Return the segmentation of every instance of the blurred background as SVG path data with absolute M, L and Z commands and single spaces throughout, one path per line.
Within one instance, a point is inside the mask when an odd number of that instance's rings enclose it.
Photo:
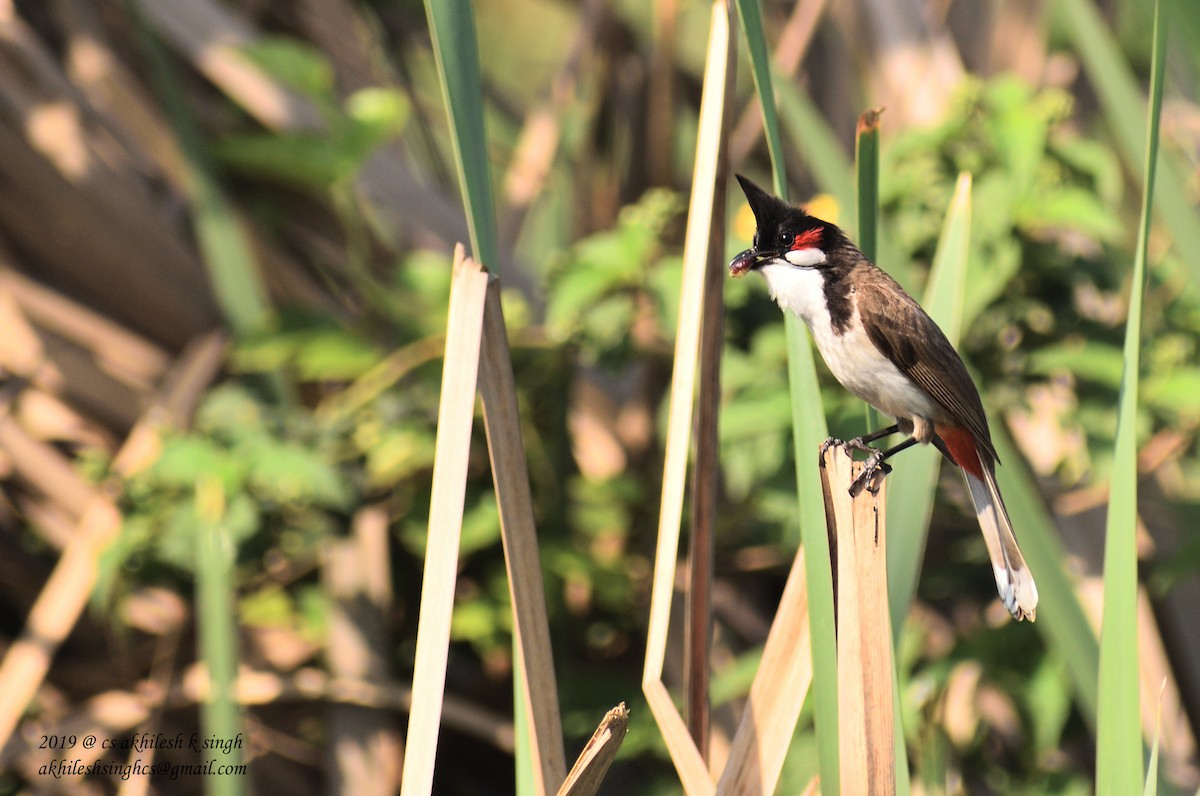
M 237 551 L 233 584 L 250 790 L 307 794 L 346 786 L 335 741 L 369 726 L 379 744 L 373 778 L 394 789 L 412 671 L 453 243 L 468 239 L 423 4 L 414 0 L 0 0 L 0 645 L 9 647 L 98 494 L 120 509 L 87 604 L 36 691 L 14 695 L 29 707 L 0 754 L 0 792 L 117 792 L 120 778 L 97 776 L 56 782 L 37 772 L 55 753 L 37 746 L 44 733 L 196 732 L 200 699 L 195 632 L 197 514 L 216 488 Z M 883 107 L 880 263 L 919 296 L 958 172 L 974 175 L 971 263 L 961 349 L 976 368 L 993 424 L 1007 426 L 1039 488 L 1067 551 L 1063 563 L 1096 627 L 1108 480 L 1140 190 L 1151 11 L 1139 0 L 803 0 L 762 4 L 776 68 L 792 198 L 852 230 L 854 124 L 863 109 Z M 628 702 L 632 725 L 604 792 L 677 793 L 679 785 L 640 690 L 682 246 L 710 4 L 696 0 L 480 0 L 474 5 L 485 88 L 484 104 L 502 253 L 488 268 L 501 276 L 539 531 L 569 759 L 612 705 Z M 1173 9 L 1157 211 L 1151 242 L 1139 439 L 1144 705 L 1151 734 L 1161 687 L 1164 776 L 1180 793 L 1200 787 L 1195 732 L 1200 714 L 1200 212 L 1200 17 L 1190 0 L 1165 0 Z M 1062 660 L 1031 625 L 1007 621 L 958 475 L 943 468 L 920 585 L 897 658 L 908 755 L 919 792 L 1083 794 L 1093 791 L 1094 741 Z M 760 283 L 747 279 L 726 284 L 714 665 L 714 755 L 731 735 L 798 540 L 783 323 Z M 475 426 L 436 793 L 499 793 L 513 781 L 512 621 L 482 423 Z M 769 185 L 759 112 L 742 57 L 731 151 L 733 168 Z M 845 438 L 863 432 L 864 410 L 821 369 L 831 433 Z M 800 792 L 816 770 L 810 714 L 803 715 L 779 792 Z M 754 220 L 731 192 L 729 253 L 747 246 Z M 199 792 L 204 778 L 148 784 L 155 792 Z M 337 644 L 347 626 L 366 648 Z M 673 637 L 666 677 L 681 665 Z M 133 430 L 156 428 L 149 449 Z

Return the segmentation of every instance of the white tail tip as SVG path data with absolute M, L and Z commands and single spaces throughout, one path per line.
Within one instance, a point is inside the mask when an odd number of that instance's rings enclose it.
M 1038 593 L 1033 577 L 1027 568 L 993 567 L 999 595 L 1006 608 L 1017 621 L 1027 620 L 1035 622 L 1038 600 Z

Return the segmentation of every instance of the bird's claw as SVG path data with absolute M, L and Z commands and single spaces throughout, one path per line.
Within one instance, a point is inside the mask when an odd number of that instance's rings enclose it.
M 878 494 L 884 477 L 892 471 L 891 467 L 883 461 L 883 452 L 876 449 L 867 448 L 864 444 L 863 448 L 872 451 L 872 455 L 864 462 L 863 470 L 852 483 L 849 490 L 850 497 L 858 497 L 865 487 L 872 495 Z
M 847 444 L 838 438 L 829 437 L 819 446 L 819 455 L 818 460 L 821 467 L 824 467 L 824 461 L 825 455 L 830 448 L 843 446 Z

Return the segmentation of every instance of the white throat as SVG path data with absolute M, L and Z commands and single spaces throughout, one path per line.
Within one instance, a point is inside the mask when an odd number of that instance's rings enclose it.
M 824 254 L 814 248 L 787 253 L 787 261 L 775 260 L 762 265 L 758 270 L 766 281 L 770 295 L 781 308 L 798 316 L 810 326 L 830 326 L 830 320 L 825 302 L 823 273 L 820 269 L 789 264 L 793 255 L 802 255 L 807 252 L 818 254 L 824 259 Z
M 793 265 L 803 267 L 811 267 L 825 262 L 827 258 L 825 254 L 821 249 L 815 248 L 806 248 L 804 249 L 792 250 L 785 253 L 783 258 Z

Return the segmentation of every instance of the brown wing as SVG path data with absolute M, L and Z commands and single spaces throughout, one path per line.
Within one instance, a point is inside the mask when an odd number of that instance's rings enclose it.
M 857 308 L 868 335 L 878 350 L 967 428 L 983 448 L 998 462 L 998 457 L 992 444 L 986 416 L 977 390 L 960 357 L 939 327 L 928 315 L 893 279 L 880 269 L 872 268 L 869 277 L 860 280 L 856 287 L 858 294 Z M 897 290 L 904 300 L 896 300 Z

